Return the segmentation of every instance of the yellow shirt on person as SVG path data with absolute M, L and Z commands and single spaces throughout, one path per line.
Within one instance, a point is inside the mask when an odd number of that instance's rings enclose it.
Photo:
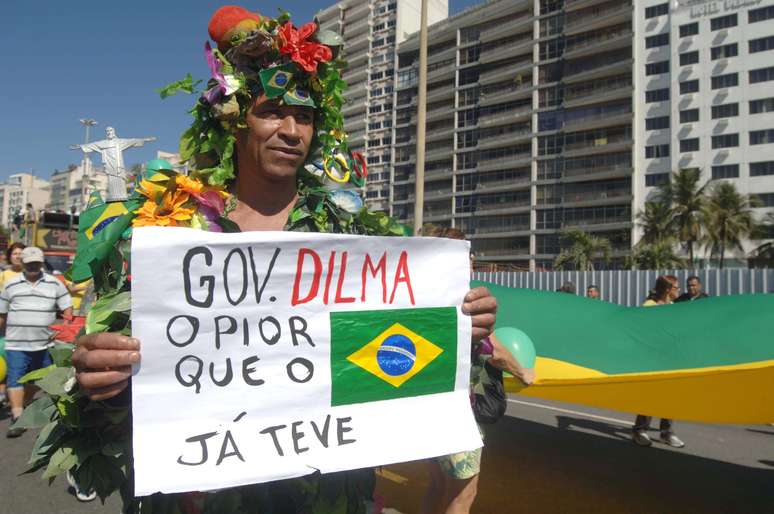
M 16 277 L 22 272 L 20 271 L 15 271 L 11 268 L 6 269 L 0 272 L 0 292 L 7 282 Z

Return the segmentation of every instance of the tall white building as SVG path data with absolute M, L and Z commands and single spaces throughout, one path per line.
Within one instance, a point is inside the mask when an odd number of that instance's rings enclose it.
M 49 182 L 29 173 L 17 173 L 9 176 L 7 182 L 0 185 L 0 223 L 5 227 L 9 227 L 15 214 L 24 212 L 27 204 L 31 203 L 35 211 L 41 210 L 48 204 L 50 196 L 50 186 Z
M 366 156 L 369 172 L 365 195 L 369 208 L 388 211 L 389 207 L 394 78 L 397 65 L 397 45 L 419 30 L 421 0 L 344 0 L 319 12 L 317 17 L 321 28 L 335 31 L 343 36 L 345 42 L 344 51 L 348 66 L 343 78 L 349 84 L 345 96 L 347 103 L 343 109 L 345 128 L 349 135 L 350 149 L 361 152 Z M 433 24 L 448 17 L 448 0 L 428 0 L 428 23 Z
M 69 212 L 74 207 L 78 214 L 85 208 L 92 190 L 99 191 L 104 199 L 107 189 L 107 175 L 91 163 L 90 159 L 85 159 L 77 166 L 73 166 L 65 170 L 55 172 L 50 178 L 50 199 L 47 206 L 47 210 Z
M 662 0 L 636 1 L 634 18 L 635 146 L 634 211 L 639 211 L 658 185 L 668 180 L 670 171 L 687 168 L 699 168 L 704 180 L 730 180 L 742 194 L 757 195 L 764 207 L 756 210 L 761 217 L 774 206 L 774 0 L 685 0 L 666 2 Z M 749 241 L 744 243 L 746 252 L 758 245 L 761 241 Z M 635 226 L 635 242 L 639 235 Z

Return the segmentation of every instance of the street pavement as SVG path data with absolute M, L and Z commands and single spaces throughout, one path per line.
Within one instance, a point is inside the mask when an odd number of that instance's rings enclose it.
M 479 494 L 473 512 L 477 514 L 522 513 L 613 513 L 652 514 L 715 513 L 774 514 L 774 426 L 722 426 L 677 422 L 674 428 L 687 445 L 684 449 L 673 449 L 657 442 L 650 448 L 639 448 L 630 441 L 629 432 L 633 415 L 514 396 L 509 401 L 507 417 L 487 429 Z M 66 480 L 59 478 L 50 486 L 40 479 L 40 474 L 22 475 L 35 436 L 31 432 L 14 441 L 2 437 L 8 425 L 7 414 L 0 416 L 0 454 L 4 458 L 0 483 L 0 514 L 93 513 L 119 513 L 119 498 L 111 497 L 104 506 L 98 501 L 82 505 L 68 492 Z M 422 494 L 428 479 L 423 463 L 407 463 L 384 468 L 379 472 L 378 491 L 387 505 L 407 514 L 418 513 Z

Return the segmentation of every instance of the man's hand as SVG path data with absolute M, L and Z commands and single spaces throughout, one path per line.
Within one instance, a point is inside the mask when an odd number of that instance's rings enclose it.
M 486 287 L 478 287 L 471 290 L 466 294 L 462 308 L 463 313 L 470 315 L 472 323 L 472 341 L 479 341 L 492 333 L 495 323 L 497 307 L 497 302 L 495 298 Z
M 76 342 L 76 349 L 73 354 L 72 361 L 76 371 L 76 378 L 83 393 L 93 400 L 104 400 L 116 396 L 127 387 L 131 372 L 131 365 L 140 362 L 140 344 L 138 340 L 118 333 L 99 333 L 82 336 Z

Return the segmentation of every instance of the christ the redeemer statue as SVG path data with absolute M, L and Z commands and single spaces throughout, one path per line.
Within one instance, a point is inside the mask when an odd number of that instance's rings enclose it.
M 71 146 L 71 149 L 81 149 L 84 153 L 99 152 L 108 178 L 107 202 L 123 201 L 127 199 L 126 174 L 122 152 L 130 148 L 143 146 L 145 142 L 155 141 L 156 137 L 124 139 L 116 137 L 115 130 L 111 127 L 106 128 L 107 139 L 89 143 Z

